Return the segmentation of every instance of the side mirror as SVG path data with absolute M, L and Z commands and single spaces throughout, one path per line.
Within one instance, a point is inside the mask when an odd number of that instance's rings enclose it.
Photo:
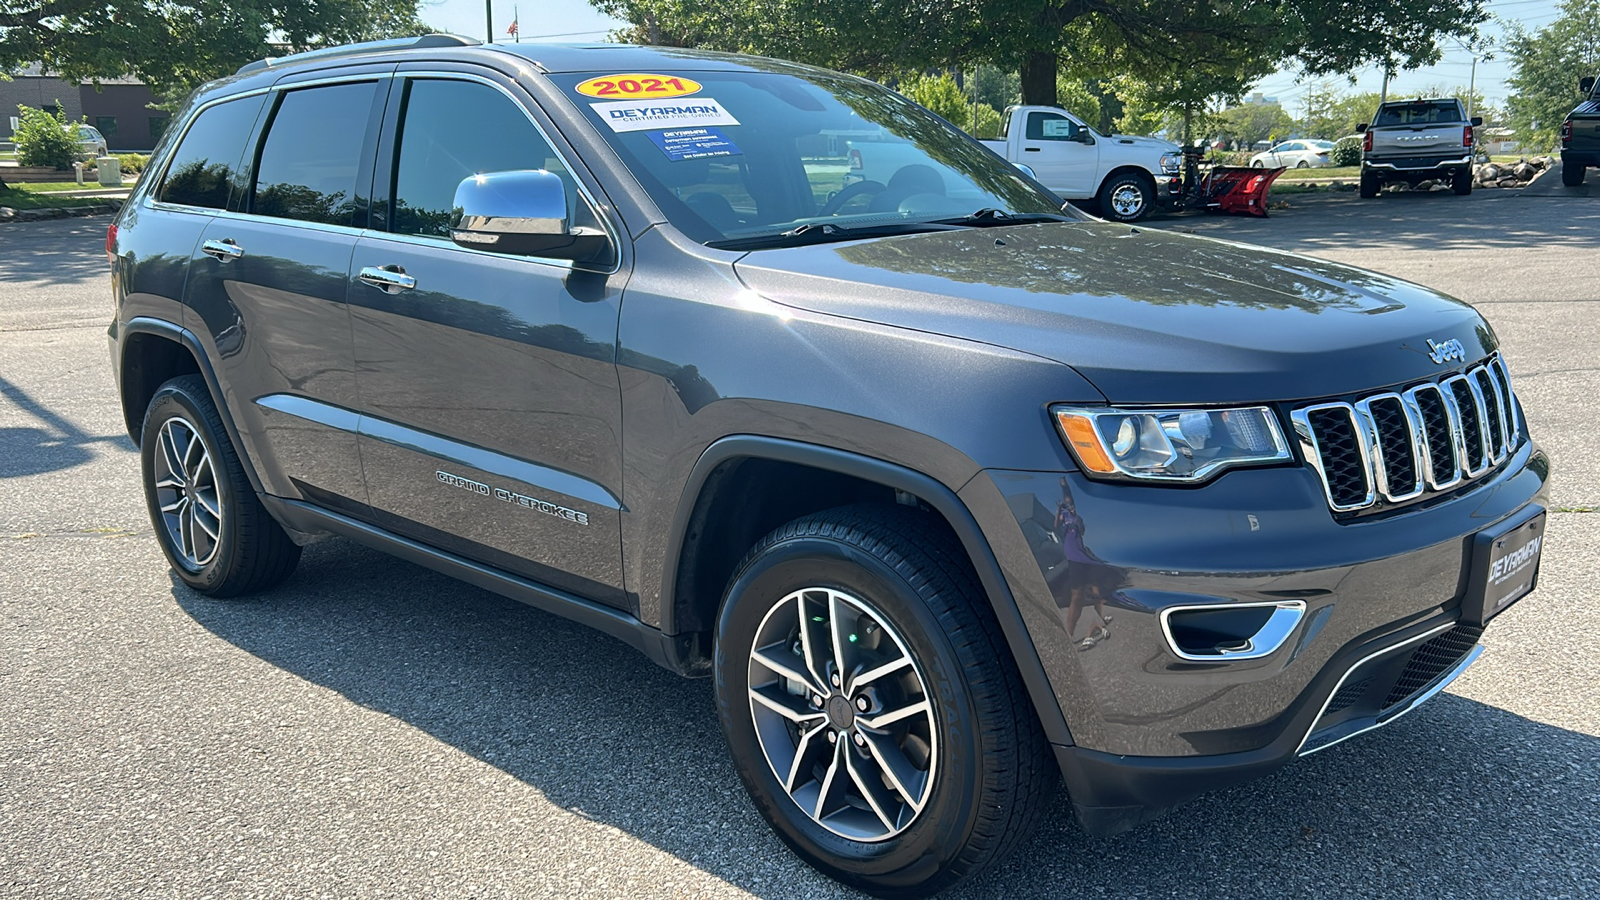
M 473 249 L 577 261 L 593 261 L 605 255 L 610 241 L 602 230 L 573 226 L 569 219 L 565 187 L 560 177 L 544 170 L 518 170 L 469 176 L 458 185 L 454 198 L 450 235 L 457 245 Z
M 1038 178 L 1031 166 L 1018 162 L 1020 163 L 1014 163 L 1015 168 L 1032 180 Z
M 1475 116 L 1471 118 L 1470 123 L 1473 127 L 1478 127 L 1483 125 L 1483 118 L 1479 116 Z
M 1095 139 L 1091 131 L 1085 128 L 1078 132 L 1073 139 L 1085 145 L 1095 145 Z
M 1588 94 L 1593 90 L 1596 80 L 1594 76 L 1586 76 L 1579 79 L 1579 88 L 1582 93 Z
M 1357 133 L 1365 133 L 1368 129 L 1368 124 L 1362 123 L 1357 125 L 1356 129 Z

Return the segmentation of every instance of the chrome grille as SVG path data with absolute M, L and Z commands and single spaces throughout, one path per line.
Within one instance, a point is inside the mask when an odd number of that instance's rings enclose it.
M 1520 425 L 1504 362 L 1497 356 L 1469 370 L 1404 390 L 1370 395 L 1352 403 L 1337 400 L 1294 409 L 1291 416 L 1305 458 L 1321 479 L 1330 508 L 1339 513 L 1371 508 L 1382 501 L 1393 505 L 1450 488 L 1483 475 L 1506 460 L 1519 441 Z

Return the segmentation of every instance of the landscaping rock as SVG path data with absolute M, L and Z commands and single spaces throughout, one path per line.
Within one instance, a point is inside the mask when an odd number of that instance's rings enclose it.
M 1518 185 L 1519 183 L 1515 176 L 1508 176 L 1498 180 L 1496 184 L 1500 187 L 1513 187 Z
M 17 216 L 17 210 L 7 207 L 0 207 L 0 221 L 11 221 Z
M 1520 181 L 1529 181 L 1537 174 L 1539 170 L 1525 160 L 1517 164 L 1513 169 L 1514 176 Z

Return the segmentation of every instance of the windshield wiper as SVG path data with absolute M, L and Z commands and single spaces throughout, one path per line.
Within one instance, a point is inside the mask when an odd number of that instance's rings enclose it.
M 720 249 L 737 250 L 748 250 L 803 246 L 822 243 L 919 232 L 948 230 L 954 226 L 950 223 L 919 221 L 847 227 L 830 223 L 805 223 L 781 233 L 727 239 L 707 242 L 707 246 Z
M 1016 213 L 992 207 L 985 207 L 965 216 L 934 221 L 940 224 L 979 227 L 1038 223 L 1047 222 L 1072 222 L 1077 220 L 1069 216 L 1052 213 Z

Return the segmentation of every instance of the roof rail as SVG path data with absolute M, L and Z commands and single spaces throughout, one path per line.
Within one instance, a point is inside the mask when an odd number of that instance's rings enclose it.
M 444 33 L 433 33 L 427 35 L 380 40 L 329 47 L 280 57 L 269 57 L 246 64 L 237 70 L 238 75 L 309 60 L 332 58 L 384 50 L 477 46 L 482 42 L 469 37 Z

